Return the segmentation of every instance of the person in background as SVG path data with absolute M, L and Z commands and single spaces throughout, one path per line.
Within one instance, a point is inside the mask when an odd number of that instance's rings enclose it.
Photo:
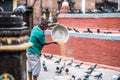
M 28 76 L 29 80 L 32 80 L 32 76 L 33 76 L 33 80 L 37 80 L 38 75 L 39 77 L 40 71 L 40 65 L 41 67 L 40 63 L 41 65 L 40 60 L 41 52 L 44 46 L 46 45 L 53 44 L 57 44 L 57 42 L 53 41 L 46 41 L 46 39 L 44 31 L 45 30 L 50 27 L 48 24 L 48 23 L 47 19 L 45 19 L 42 17 L 38 23 L 38 25 L 35 25 L 32 30 L 30 36 L 29 40 L 32 44 L 33 42 L 33 45 L 27 49 L 26 55 L 27 57 L 27 68 Z

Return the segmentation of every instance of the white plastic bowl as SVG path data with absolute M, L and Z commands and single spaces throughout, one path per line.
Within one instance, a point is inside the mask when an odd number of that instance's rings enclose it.
M 58 24 L 57 26 L 56 24 L 52 30 L 51 34 L 53 41 L 63 41 L 64 44 L 68 39 L 69 38 L 69 34 L 68 30 L 65 26 Z

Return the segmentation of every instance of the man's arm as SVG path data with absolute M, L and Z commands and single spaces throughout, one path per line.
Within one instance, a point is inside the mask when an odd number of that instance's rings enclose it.
M 49 41 L 45 43 L 44 44 L 44 45 L 55 44 L 57 44 L 57 42 L 53 41 Z

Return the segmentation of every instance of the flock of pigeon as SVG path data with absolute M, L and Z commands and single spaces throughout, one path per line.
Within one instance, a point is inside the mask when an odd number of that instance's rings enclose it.
M 104 76 L 105 73 L 100 71 L 98 72 L 97 71 L 98 68 L 99 70 L 99 66 L 98 64 L 90 65 L 92 66 L 88 65 L 90 66 L 87 65 L 86 67 L 85 65 L 86 65 L 84 62 L 75 63 L 74 60 L 75 59 L 72 59 L 66 60 L 61 57 L 60 58 L 56 58 L 52 55 L 48 54 L 42 54 L 44 55 L 40 58 L 42 59 L 41 64 L 42 64 L 41 67 L 42 67 L 41 69 L 45 72 L 51 74 L 55 74 L 55 76 L 68 76 L 68 77 L 60 79 L 54 79 L 53 77 L 53 80 L 105 80 L 104 78 L 105 74 Z M 120 73 L 118 73 L 112 76 L 108 76 L 112 78 L 110 79 L 106 79 L 109 80 L 120 80 Z M 48 69 L 48 65 L 47 62 L 49 62 L 49 61 L 53 62 L 51 63 L 54 67 L 55 65 L 54 73 L 49 72 L 50 66 Z M 77 72 L 75 73 L 78 73 L 78 75 L 77 75 L 73 73 L 72 72 L 74 71 L 70 71 L 74 68 Z M 78 71 L 80 70 L 84 67 L 81 66 L 84 66 L 86 71 L 82 72 L 84 71 L 80 71 L 80 72 Z M 83 77 L 79 76 L 78 77 L 79 73 L 81 74 L 81 73 L 85 75 L 83 75 L 81 76 Z M 94 77 L 94 79 L 91 79 L 91 77 Z M 96 75 L 94 72 L 97 72 Z
M 104 31 L 100 30 L 101 29 L 96 29 L 95 33 L 96 32 L 97 33 L 98 33 L 111 34 L 112 34 L 112 32 L 108 30 Z M 68 31 L 73 31 L 79 33 L 80 33 L 80 30 L 76 29 L 78 28 L 73 28 L 67 27 Z M 94 33 L 94 30 L 93 32 L 90 28 L 88 28 L 84 31 L 81 32 L 84 33 Z M 119 29 L 118 32 L 120 32 Z

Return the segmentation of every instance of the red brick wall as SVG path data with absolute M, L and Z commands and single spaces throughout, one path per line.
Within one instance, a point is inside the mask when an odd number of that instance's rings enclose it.
M 74 57 L 75 59 L 83 61 L 95 63 L 108 65 L 116 67 L 120 67 L 120 41 L 110 40 L 95 39 L 89 38 L 81 38 L 73 37 L 74 36 L 70 37 L 68 41 L 67 42 L 66 44 L 65 42 L 65 51 L 64 56 Z M 43 52 L 57 55 L 61 55 L 63 53 L 60 53 L 60 46 L 58 45 L 50 44 L 52 45 L 45 46 L 43 50 Z M 51 40 L 51 38 L 48 34 L 47 36 L 47 40 Z
M 120 18 L 57 18 L 58 23 L 63 24 L 70 27 L 82 28 L 86 28 L 84 29 L 89 28 L 94 28 L 97 29 L 95 28 L 108 29 L 116 29 L 116 30 L 120 29 Z

